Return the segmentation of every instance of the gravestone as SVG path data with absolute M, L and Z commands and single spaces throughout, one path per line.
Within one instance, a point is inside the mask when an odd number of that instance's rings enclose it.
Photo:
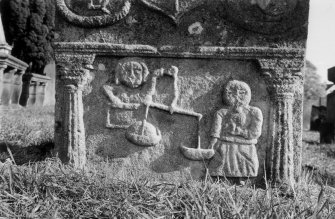
M 318 106 L 312 105 L 311 113 L 310 126 L 310 131 L 320 131 L 320 126 L 326 119 L 327 111 L 327 107 L 325 106 Z
M 54 45 L 56 61 L 56 116 L 55 139 L 56 149 L 61 160 L 78 168 L 83 168 L 87 162 L 108 160 L 115 176 L 128 175 L 134 172 L 145 174 L 153 178 L 168 180 L 188 177 L 200 179 L 207 175 L 240 179 L 249 178 L 263 179 L 266 173 L 273 183 L 293 184 L 301 171 L 303 72 L 306 40 L 307 36 L 308 1 L 304 0 L 229 0 L 225 1 L 163 0 L 113 1 L 57 0 L 58 15 L 56 22 L 57 41 Z
M 1 13 L 0 14 L 0 109 L 4 109 L 17 108 L 19 105 L 19 99 L 21 94 L 22 88 L 22 76 L 27 68 L 28 64 L 12 56 L 11 53 L 12 47 L 8 45 L 6 40 L 2 22 Z
M 26 73 L 23 77 L 23 80 L 22 93 L 20 97 L 20 105 L 25 106 L 42 106 L 44 105 L 45 93 L 45 89 L 47 84 L 51 79 L 51 78 L 45 75 L 38 74 L 29 72 L 30 73 Z
M 335 106 L 335 87 L 333 84 L 327 86 L 327 101 L 326 116 L 325 121 L 321 124 L 320 135 L 320 143 L 327 144 L 331 144 L 335 142 L 335 118 L 334 114 Z M 331 82 L 335 83 L 335 67 L 331 67 L 333 68 L 328 69 L 328 80 Z

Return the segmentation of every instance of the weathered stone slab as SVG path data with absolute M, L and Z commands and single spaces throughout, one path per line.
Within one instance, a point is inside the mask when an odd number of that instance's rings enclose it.
M 216 158 L 226 168 L 235 161 L 229 178 L 256 177 L 261 180 L 266 172 L 274 184 L 279 183 L 293 184 L 301 169 L 303 69 L 307 33 L 308 1 L 291 1 L 200 1 L 183 0 L 167 1 L 154 0 L 128 1 L 103 1 L 99 3 L 89 1 L 57 0 L 59 15 L 57 22 L 58 43 L 55 43 L 57 72 L 56 99 L 56 126 L 55 139 L 59 157 L 64 161 L 80 168 L 84 167 L 86 161 L 108 159 L 117 177 L 135 172 L 147 173 L 152 177 L 164 179 L 192 177 L 198 179 L 204 177 L 207 168 Z M 226 88 L 233 80 L 243 84 L 242 89 L 232 88 L 232 101 L 227 103 Z M 220 112 L 222 134 L 213 135 L 213 124 L 219 124 L 215 118 L 216 112 Z M 218 149 L 225 144 L 233 145 L 230 152 L 223 156 Z M 225 143 L 215 146 L 213 138 Z M 251 96 L 250 101 L 242 101 L 245 96 Z M 230 171 L 219 171 L 221 176 Z

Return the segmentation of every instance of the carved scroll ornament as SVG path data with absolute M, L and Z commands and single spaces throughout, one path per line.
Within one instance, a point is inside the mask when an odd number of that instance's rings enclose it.
M 133 3 L 141 2 L 147 7 L 159 12 L 170 18 L 175 24 L 179 24 L 184 15 L 202 5 L 207 5 L 208 10 L 217 9 L 216 13 L 224 19 L 228 20 L 248 30 L 262 34 L 281 34 L 295 28 L 304 28 L 307 21 L 308 11 L 308 5 L 305 0 L 224 0 L 220 1 L 192 0 L 138 0 Z M 129 14 L 132 4 L 131 0 L 123 0 L 119 1 L 113 0 L 56 0 L 58 9 L 65 19 L 69 22 L 82 27 L 99 27 L 111 25 L 123 19 Z
M 69 22 L 82 27 L 99 27 L 104 26 L 111 25 L 121 20 L 126 17 L 130 10 L 131 4 L 130 0 L 114 1 L 111 4 L 111 0 L 106 0 L 100 1 L 100 5 L 94 5 L 92 0 L 82 0 L 81 2 L 72 0 L 67 1 L 65 0 L 56 0 L 57 7 L 62 16 Z M 77 14 L 68 6 L 79 2 L 78 7 L 81 9 L 85 9 L 86 11 L 100 9 L 102 12 L 98 15 L 83 15 Z M 116 7 L 116 12 L 114 8 L 114 7 Z M 114 14 L 111 13 L 114 12 Z

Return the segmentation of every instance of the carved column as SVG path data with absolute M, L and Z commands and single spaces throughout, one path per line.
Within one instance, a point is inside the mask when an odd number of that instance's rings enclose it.
M 56 81 L 56 95 L 55 122 L 55 145 L 57 153 L 62 162 L 67 163 L 76 168 L 84 168 L 86 161 L 85 128 L 84 129 L 82 95 L 84 87 L 90 79 L 90 72 L 95 56 L 93 55 L 56 54 L 56 72 L 57 76 Z
M 17 70 L 14 75 L 12 91 L 11 100 L 11 104 L 15 105 L 19 105 L 19 101 L 22 91 L 22 76 L 24 73 L 24 71 L 22 70 Z
M 11 98 L 13 91 L 14 74 L 18 70 L 11 67 L 8 67 L 3 73 L 2 89 L 1 104 L 5 106 L 9 106 L 11 103 Z
M 266 81 L 272 102 L 272 116 L 270 119 L 272 123 L 270 127 L 272 132 L 271 140 L 270 171 L 270 178 L 273 185 L 285 185 L 290 186 L 294 185 L 297 174 L 300 174 L 301 156 L 301 149 L 299 150 L 295 149 L 294 130 L 294 118 L 293 120 L 294 113 L 293 106 L 295 99 L 295 91 L 300 88 L 300 85 L 303 79 L 301 72 L 304 64 L 303 59 L 261 59 L 259 62 L 263 71 L 263 74 Z
M 4 86 L 3 84 L 4 72 L 7 67 L 7 65 L 0 65 L 0 105 L 1 103 L 1 99 L 3 91 L 3 86 Z

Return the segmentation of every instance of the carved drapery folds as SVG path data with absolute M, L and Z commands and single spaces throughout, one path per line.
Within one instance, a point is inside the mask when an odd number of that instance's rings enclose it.
M 56 70 L 57 74 L 56 89 L 56 100 L 55 129 L 55 138 L 56 152 L 61 160 L 66 163 L 68 163 L 76 168 L 84 168 L 86 161 L 85 128 L 84 129 L 82 96 L 84 87 L 91 81 L 90 70 L 93 69 L 92 65 L 96 55 L 65 54 L 57 54 L 56 59 L 57 65 Z
M 257 59 L 263 72 L 263 75 L 267 83 L 273 106 L 272 119 L 271 159 L 270 165 L 271 175 L 270 177 L 273 184 L 282 184 L 293 185 L 295 176 L 295 168 L 299 168 L 294 162 L 294 140 L 293 133 L 294 129 L 293 124 L 293 108 L 295 91 L 300 88 L 300 84 L 303 79 L 303 75 L 301 72 L 303 68 L 304 64 L 303 58 L 297 58 L 287 59 L 283 58 L 277 59 Z

